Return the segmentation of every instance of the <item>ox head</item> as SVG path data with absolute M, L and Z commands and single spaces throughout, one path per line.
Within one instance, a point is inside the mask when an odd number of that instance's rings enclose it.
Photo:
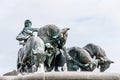
M 100 72 L 103 72 L 109 68 L 111 63 L 113 63 L 115 62 L 107 58 L 102 58 L 101 56 L 98 67 L 100 67 Z
M 67 31 L 71 29 L 69 28 L 65 28 L 61 29 L 58 35 L 53 37 L 54 38 L 58 39 L 57 40 L 58 48 L 61 48 L 65 45 L 68 35 Z

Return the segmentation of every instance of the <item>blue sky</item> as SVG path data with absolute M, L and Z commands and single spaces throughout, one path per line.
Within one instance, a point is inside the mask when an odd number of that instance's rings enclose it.
M 111 67 L 105 72 L 120 72 L 120 68 L 117 66 L 120 66 L 120 61 L 119 63 L 120 57 L 120 41 L 120 36 L 119 38 L 120 30 L 120 4 L 120 0 L 0 0 L 0 22 L 1 20 L 0 27 L 0 75 L 6 72 L 16 69 L 17 52 L 21 46 L 20 47 L 17 40 L 16 42 L 16 37 L 20 31 L 21 31 L 24 26 L 24 22 L 26 19 L 30 19 L 34 25 L 31 27 L 35 27 L 39 28 L 45 25 L 50 24 L 54 24 L 59 27 L 62 28 L 66 27 L 70 27 L 69 36 L 66 45 L 68 47 L 77 46 L 82 47 L 89 43 L 93 43 L 100 46 L 105 50 L 108 57 L 109 58 L 116 62 L 115 63 L 111 65 Z

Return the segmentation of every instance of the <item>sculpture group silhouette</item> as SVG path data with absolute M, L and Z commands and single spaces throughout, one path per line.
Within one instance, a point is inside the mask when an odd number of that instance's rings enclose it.
M 75 46 L 70 48 L 66 48 L 65 45 L 67 41 L 68 33 L 67 31 L 71 29 L 67 28 L 65 28 L 61 29 L 55 25 L 46 25 L 42 27 L 38 28 L 31 28 L 32 23 L 30 20 L 26 20 L 24 29 L 18 34 L 19 35 L 15 38 L 20 41 L 20 42 L 23 46 L 19 49 L 18 54 L 17 67 L 17 71 L 21 73 L 25 72 L 25 73 L 42 72 L 49 72 L 53 70 L 56 71 L 66 71 L 64 70 L 71 71 L 75 71 L 79 70 L 84 71 L 92 71 L 96 69 L 96 68 L 100 68 L 100 72 L 103 72 L 110 67 L 110 64 L 114 62 L 107 58 L 105 51 L 100 47 L 94 44 L 88 44 L 84 47 L 83 48 L 77 47 Z M 37 32 L 37 35 L 34 35 L 33 32 Z M 22 40 L 24 42 L 22 43 L 21 43 Z M 66 68 L 65 66 L 66 63 Z

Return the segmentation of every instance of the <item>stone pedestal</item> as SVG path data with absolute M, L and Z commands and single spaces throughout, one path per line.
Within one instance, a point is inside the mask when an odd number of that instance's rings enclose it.
M 48 72 L 44 73 L 37 73 L 25 75 L 15 76 L 2 76 L 1 75 L 0 80 L 120 80 L 120 74 L 118 73 L 107 73 L 103 72 L 105 73 L 93 72 Z

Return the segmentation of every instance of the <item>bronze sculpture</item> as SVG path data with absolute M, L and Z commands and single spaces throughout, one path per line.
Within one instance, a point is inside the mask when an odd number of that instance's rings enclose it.
M 109 60 L 106 55 L 103 49 L 93 44 L 89 44 L 82 48 L 77 47 L 73 47 L 68 49 L 67 50 L 65 46 L 67 39 L 68 35 L 67 30 L 68 32 L 69 28 L 65 28 L 61 29 L 55 25 L 51 24 L 52 25 L 46 25 L 40 28 L 31 28 L 32 24 L 33 23 L 29 20 L 25 20 L 25 25 L 23 29 L 18 35 L 16 38 L 19 42 L 23 41 L 23 43 L 19 43 L 23 45 L 23 47 L 19 49 L 18 56 L 17 64 L 17 68 L 18 72 L 22 73 L 23 72 L 29 72 L 27 73 L 33 72 L 37 72 L 42 65 L 44 69 L 43 71 L 49 72 L 53 70 L 58 71 L 58 67 L 61 67 L 61 70 L 64 71 L 64 69 L 63 68 L 65 63 L 67 63 L 68 71 L 75 71 L 80 68 L 83 71 L 93 71 L 96 67 L 100 67 L 100 71 L 102 72 L 109 68 L 110 64 L 114 62 L 110 60 Z M 35 37 L 33 34 L 33 32 L 37 32 L 37 36 Z M 95 55 L 95 59 L 94 57 Z

